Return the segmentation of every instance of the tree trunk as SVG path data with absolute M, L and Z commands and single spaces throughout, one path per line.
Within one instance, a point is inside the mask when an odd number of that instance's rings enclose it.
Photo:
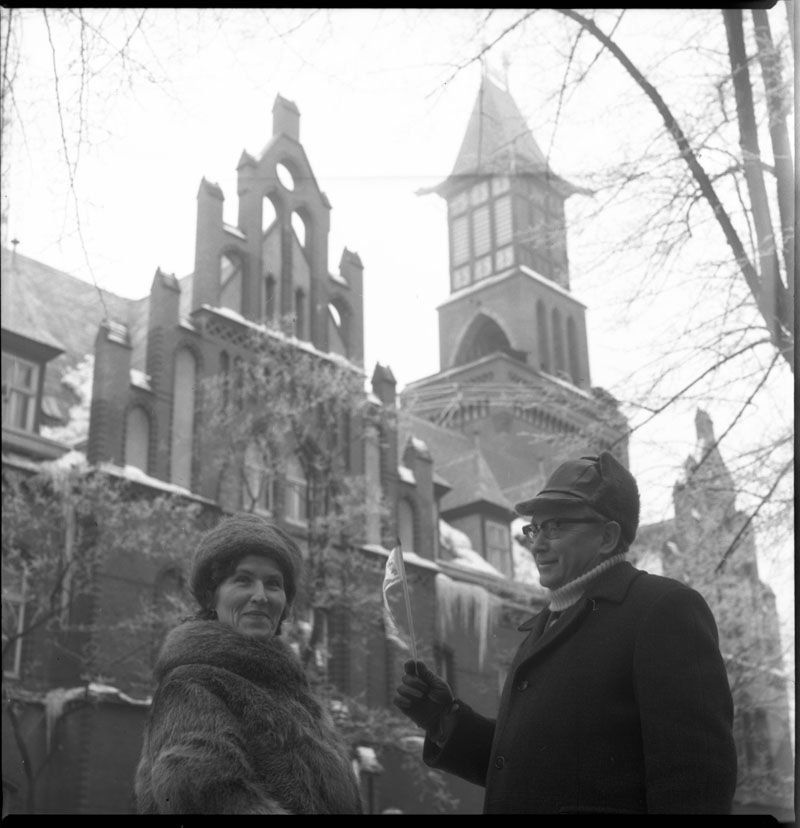
M 741 9 L 723 9 L 733 84 L 735 96 L 745 177 L 751 203 L 751 208 L 756 235 L 761 275 L 762 310 L 770 335 L 777 346 L 779 335 L 777 286 L 780 278 L 777 257 L 776 243 L 762 167 L 747 56 L 745 48 Z
M 766 9 L 752 9 L 752 15 L 755 28 L 758 53 L 765 88 L 771 141 L 774 159 L 777 195 L 780 219 L 783 255 L 788 290 L 793 294 L 794 252 L 794 195 L 793 191 L 794 169 L 792 149 L 786 124 L 786 101 L 779 57 L 774 46 Z M 793 307 L 793 296 L 789 307 Z
M 772 244 L 772 278 L 767 288 L 768 297 L 762 284 L 762 279 L 750 259 L 728 214 L 717 195 L 712 182 L 668 106 L 657 90 L 647 80 L 619 46 L 591 20 L 572 9 L 557 9 L 557 11 L 575 21 L 606 47 L 623 66 L 649 98 L 661 115 L 668 131 L 672 135 L 702 194 L 711 208 L 761 314 L 770 332 L 773 343 L 789 366 L 794 372 L 793 326 L 791 322 L 791 299 L 780 281 L 777 271 L 777 254 Z M 745 168 L 759 162 L 757 157 L 749 159 L 745 155 Z M 759 251 L 763 255 L 768 252 L 766 246 L 762 249 L 759 236 Z M 741 12 L 738 12 L 740 27 L 741 31 Z M 759 214 L 758 221 L 763 220 L 763 214 Z M 761 190 L 765 193 L 762 177 Z M 758 212 L 754 203 L 753 212 Z

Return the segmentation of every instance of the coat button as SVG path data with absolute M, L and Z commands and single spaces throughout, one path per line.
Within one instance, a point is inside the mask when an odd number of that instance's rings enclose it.
M 503 756 L 497 756 L 495 760 L 494 764 L 497 769 L 502 769 L 505 765 L 505 760 Z
M 529 684 L 528 680 L 524 679 L 518 683 L 517 688 L 518 690 L 523 691 L 527 689 L 529 685 Z

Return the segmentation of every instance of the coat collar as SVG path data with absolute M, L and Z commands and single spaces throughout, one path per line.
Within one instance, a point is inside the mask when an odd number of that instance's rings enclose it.
M 621 603 L 625 598 L 632 583 L 643 572 L 634 567 L 629 561 L 623 561 L 600 575 L 588 584 L 585 593 L 578 603 L 582 604 L 596 599 L 609 601 L 615 603 Z M 550 612 L 549 608 L 546 608 L 519 625 L 518 630 L 526 632 L 535 629 L 542 633 Z

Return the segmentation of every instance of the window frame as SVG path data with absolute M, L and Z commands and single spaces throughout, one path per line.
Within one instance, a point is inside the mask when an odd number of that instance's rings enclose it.
M 492 176 L 476 183 L 453 196 L 448 205 L 448 221 L 450 245 L 450 272 L 451 294 L 493 275 L 514 265 L 516 258 L 514 251 L 514 229 L 511 185 L 508 177 L 496 177 Z M 479 233 L 481 239 L 488 235 L 488 242 L 478 250 Z M 500 227 L 501 219 L 505 229 L 500 243 Z
M 42 364 L 28 357 L 24 357 L 10 351 L 2 350 L 3 369 L 2 386 L 2 426 L 33 433 L 36 429 L 36 414 L 39 404 Z M 28 386 L 17 383 L 17 372 L 20 365 L 31 369 L 31 380 Z M 22 397 L 27 404 L 24 413 L 24 424 L 19 423 L 19 417 L 14 415 L 19 408 L 12 403 Z

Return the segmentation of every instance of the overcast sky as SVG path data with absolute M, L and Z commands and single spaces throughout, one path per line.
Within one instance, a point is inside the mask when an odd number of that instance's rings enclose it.
M 4 165 L 3 196 L 9 219 L 5 239 L 19 239 L 19 251 L 127 297 L 146 296 L 157 267 L 181 277 L 193 270 L 196 194 L 202 176 L 220 185 L 225 195 L 224 220 L 236 224 L 236 166 L 243 149 L 257 156 L 272 134 L 272 104 L 279 93 L 300 108 L 300 137 L 320 186 L 332 204 L 329 262 L 335 272 L 344 246 L 360 255 L 365 268 L 365 369 L 370 375 L 377 361 L 392 368 L 400 386 L 439 370 L 437 305 L 449 294 L 445 204 L 438 196 L 415 193 L 448 177 L 456 158 L 477 93 L 482 65 L 475 57 L 525 11 L 358 9 L 147 10 L 124 65 L 113 55 L 135 10 L 83 10 L 93 50 L 106 38 L 105 56 L 93 62 L 87 92 L 78 98 L 79 42 L 62 25 L 65 10 L 50 10 L 46 24 L 40 9 L 13 10 L 25 16 L 11 125 L 11 167 Z M 656 112 L 617 65 L 587 48 L 569 65 L 569 22 L 541 9 L 491 52 L 490 71 L 503 77 L 555 172 L 579 185 L 622 162 L 659 127 Z M 567 202 L 572 291 L 586 304 L 592 380 L 621 399 L 633 424 L 642 424 L 646 414 L 635 405 L 648 366 L 656 364 L 699 299 L 679 278 L 693 271 L 691 257 L 675 262 L 674 271 L 657 274 L 635 305 L 625 303 L 639 289 L 647 251 L 621 250 L 611 257 L 604 246 L 626 223 L 620 207 L 595 215 L 598 197 L 574 196 Z M 705 27 L 686 23 L 683 12 L 631 11 L 617 35 L 675 106 L 697 92 L 704 59 L 720 46 L 721 17 Z M 695 449 L 694 410 L 702 403 L 720 432 L 729 424 L 732 393 L 709 391 L 708 398 L 675 407 L 631 436 L 631 465 L 642 486 L 645 521 L 671 517 L 671 490 L 686 457 Z M 761 431 L 793 420 L 791 379 L 785 377 L 764 392 L 737 425 L 737 448 Z M 790 548 L 777 564 L 762 553 L 765 576 L 778 591 L 786 614 L 793 574 Z M 685 255 L 719 243 L 718 229 L 704 225 Z M 569 66 L 573 74 L 588 68 L 591 82 L 559 92 Z M 712 33 L 691 53 L 688 31 Z M 53 84 L 53 46 L 61 82 Z

